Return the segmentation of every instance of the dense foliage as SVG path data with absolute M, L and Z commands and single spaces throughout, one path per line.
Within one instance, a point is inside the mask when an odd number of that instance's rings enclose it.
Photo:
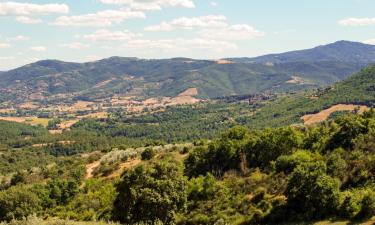
M 149 224 L 155 223 L 172 224 L 256 224 L 282 222 L 311 221 L 327 219 L 342 219 L 353 220 L 368 219 L 375 215 L 375 112 L 371 111 L 362 115 L 354 114 L 346 114 L 333 121 L 310 127 L 297 126 L 257 130 L 249 130 L 244 127 L 235 127 L 223 133 L 220 137 L 209 142 L 201 141 L 192 147 L 168 148 L 164 151 L 159 150 L 156 157 L 144 157 L 147 161 L 125 171 L 119 179 L 105 179 L 108 174 L 100 173 L 105 178 L 84 179 L 82 165 L 99 159 L 92 153 L 93 159 L 71 156 L 50 156 L 61 168 L 47 165 L 41 169 L 21 170 L 13 175 L 10 183 L 3 186 L 0 192 L 0 216 L 2 220 L 20 219 L 34 214 L 43 217 L 49 216 L 80 221 L 103 220 L 113 220 L 128 224 L 140 223 Z M 156 148 L 148 147 L 141 150 L 114 150 L 99 156 L 101 165 L 105 167 L 116 165 L 120 162 L 136 160 L 145 152 L 154 156 Z

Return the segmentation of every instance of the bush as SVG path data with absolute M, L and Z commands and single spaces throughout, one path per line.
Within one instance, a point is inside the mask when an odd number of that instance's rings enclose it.
M 37 213 L 42 210 L 42 203 L 36 194 L 32 193 L 29 189 L 24 186 L 14 186 L 7 190 L 0 192 L 0 220 L 20 219 L 27 216 L 32 214 Z
M 369 218 L 375 215 L 375 192 L 373 191 L 368 191 L 363 198 L 361 202 L 362 206 L 362 208 L 358 215 L 359 218 L 364 219 Z
M 150 160 L 156 155 L 156 151 L 155 150 L 151 148 L 148 148 L 142 152 L 141 156 L 142 160 Z

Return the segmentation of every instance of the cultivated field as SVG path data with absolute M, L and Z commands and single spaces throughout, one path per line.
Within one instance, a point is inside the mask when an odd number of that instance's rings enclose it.
M 339 104 L 331 107 L 318 113 L 314 114 L 306 115 L 300 118 L 304 121 L 304 125 L 309 125 L 323 122 L 328 119 L 331 114 L 336 112 L 345 111 L 353 111 L 357 109 L 359 109 L 358 113 L 362 113 L 370 109 L 368 108 L 370 107 L 365 106 L 349 104 Z

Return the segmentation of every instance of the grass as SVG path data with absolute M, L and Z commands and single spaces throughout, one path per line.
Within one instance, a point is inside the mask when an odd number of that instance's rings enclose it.
M 33 117 L 31 118 L 26 119 L 26 121 L 25 122 L 32 125 L 41 125 L 45 127 L 47 127 L 48 123 L 50 119 L 42 118 Z

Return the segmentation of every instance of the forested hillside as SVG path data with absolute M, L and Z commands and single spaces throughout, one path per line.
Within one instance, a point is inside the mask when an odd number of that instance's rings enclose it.
M 235 127 L 226 131 L 210 142 L 200 141 L 184 147 L 155 147 L 151 144 L 147 148 L 119 150 L 123 148 L 109 141 L 105 149 L 87 154 L 81 154 L 60 148 L 58 155 L 48 149 L 56 145 L 11 148 L 11 142 L 2 151 L 1 163 L 22 163 L 23 167 L 18 165 L 12 174 L 1 165 L 2 182 L 0 194 L 0 219 L 8 221 L 34 215 L 43 218 L 56 218 L 84 221 L 100 220 L 115 221 L 125 224 L 149 224 L 153 223 L 172 224 L 268 224 L 280 223 L 293 224 L 300 222 L 315 221 L 330 219 L 335 220 L 366 221 L 375 215 L 375 151 L 375 113 L 371 111 L 361 115 L 347 115 L 328 123 L 310 127 L 284 127 L 272 129 L 252 130 L 242 127 Z M 35 133 L 32 129 L 26 133 L 18 132 L 19 128 L 7 125 L 3 127 L 4 133 L 14 134 L 14 141 L 21 140 L 26 134 L 30 142 L 43 140 L 43 133 Z M 85 175 L 85 166 L 98 161 L 98 169 L 91 178 Z M 36 154 L 35 158 L 31 157 L 22 162 L 16 155 L 22 152 Z M 93 147 L 90 140 L 81 135 L 81 143 Z M 121 165 L 128 165 L 122 174 L 114 175 Z M 61 146 L 75 145 L 70 138 L 70 143 L 59 142 Z M 88 153 L 98 148 L 88 148 L 84 151 Z M 30 216 L 30 221 L 41 221 Z M 50 162 L 43 165 L 40 160 Z
M 250 126 L 261 127 L 267 126 L 284 125 L 301 122 L 301 117 L 307 114 L 318 112 L 331 106 L 337 104 L 355 104 L 371 106 L 373 107 L 375 103 L 375 91 L 374 87 L 375 81 L 375 65 L 372 65 L 351 76 L 347 79 L 332 86 L 324 89 L 320 89 L 314 92 L 308 92 L 277 99 L 259 110 L 254 117 L 250 118 L 247 122 Z
M 134 58 L 125 58 L 115 57 L 87 63 L 72 63 L 53 60 L 45 60 L 34 63 L 12 70 L 0 74 L 0 98 L 14 102 L 31 101 L 47 101 L 58 97 L 63 100 L 72 99 L 96 100 L 111 97 L 116 94 L 120 95 L 146 97 L 175 96 L 189 88 L 197 88 L 199 98 L 211 98 L 235 95 L 241 95 L 265 92 L 273 92 L 294 91 L 323 86 L 342 80 L 370 63 L 375 61 L 374 46 L 347 42 L 339 42 L 310 50 L 305 50 L 298 53 L 288 53 L 257 59 L 236 59 L 216 61 L 208 60 L 197 60 L 185 58 L 178 58 L 158 60 L 149 60 Z M 355 55 L 355 57 L 345 57 Z

